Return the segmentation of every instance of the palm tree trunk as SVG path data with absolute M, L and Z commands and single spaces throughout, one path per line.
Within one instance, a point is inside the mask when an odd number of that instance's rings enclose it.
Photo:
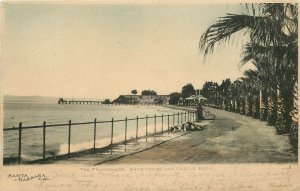
M 293 111 L 291 112 L 292 116 L 292 119 L 293 123 L 298 123 L 298 83 L 296 83 L 294 87 L 293 98 L 294 99 L 293 102 Z
M 282 104 L 283 100 L 281 94 L 278 89 L 277 91 L 277 117 L 275 125 L 276 129 L 276 132 L 279 134 L 283 134 L 285 133 L 284 120 L 283 115 L 284 111 L 283 106 L 283 102 Z
M 237 112 L 238 108 L 237 100 L 235 98 L 234 104 L 234 108 L 233 112 Z
M 229 109 L 229 100 L 226 96 L 224 100 L 225 107 L 225 111 L 228 111 Z
M 296 153 L 298 152 L 298 84 L 297 81 L 294 87 L 294 98 L 293 111 L 291 112 L 292 116 L 292 123 L 289 135 L 289 139 L 291 144 L 293 148 Z
M 235 111 L 236 113 L 240 113 L 241 104 L 240 103 L 240 99 L 237 99 L 236 102 L 236 107 Z
M 259 119 L 258 118 L 260 117 L 260 113 L 259 109 L 260 111 L 259 104 L 259 97 L 255 95 L 253 98 L 253 118 Z
M 267 120 L 268 110 L 268 103 L 267 96 L 265 91 L 261 91 L 260 94 L 260 118 L 262 121 L 266 121 Z
M 277 118 L 277 94 L 275 93 L 271 93 L 268 98 L 268 114 L 267 119 L 268 125 L 274 126 L 276 124 Z
M 283 83 L 281 86 L 280 90 L 278 90 L 278 102 L 277 119 L 275 127 L 278 134 L 285 134 L 290 132 L 290 128 L 292 123 L 292 117 L 291 113 L 293 109 L 293 94 L 294 96 L 293 88 L 289 87 L 290 83 Z
M 246 103 L 245 102 L 245 98 L 242 98 L 241 101 L 240 105 L 241 105 L 240 109 L 241 107 L 240 111 L 240 114 L 245 115 L 245 107 Z
M 235 102 L 236 101 L 232 100 L 231 107 L 231 111 L 234 112 L 235 110 L 235 106 L 236 108 L 235 103 Z
M 246 99 L 247 106 L 246 107 L 246 115 L 248 116 L 252 116 L 253 114 L 253 109 L 252 111 L 253 105 L 253 101 L 251 97 L 249 95 Z
M 246 97 L 245 100 L 245 115 L 248 115 L 249 111 L 249 104 L 248 97 Z

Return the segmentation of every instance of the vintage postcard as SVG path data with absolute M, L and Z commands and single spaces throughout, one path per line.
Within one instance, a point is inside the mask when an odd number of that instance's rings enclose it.
M 2 130 L 0 187 L 5 191 L 60 190 L 137 190 L 150 191 L 154 190 L 253 191 L 300 191 L 298 156 L 298 4 L 294 1 L 285 2 L 193 1 L 125 1 L 1 1 L 1 118 Z

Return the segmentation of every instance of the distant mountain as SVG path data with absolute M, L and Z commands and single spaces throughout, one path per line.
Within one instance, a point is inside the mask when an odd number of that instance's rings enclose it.
M 59 97 L 52 97 L 36 96 L 22 96 L 8 95 L 4 95 L 3 98 L 4 103 L 13 102 L 40 102 L 49 103 L 53 103 L 58 101 Z

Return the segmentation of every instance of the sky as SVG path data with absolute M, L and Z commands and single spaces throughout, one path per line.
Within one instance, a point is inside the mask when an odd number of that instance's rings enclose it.
M 242 35 L 237 35 L 234 41 L 230 43 L 224 43 L 216 47 L 215 52 L 204 60 L 203 54 L 198 47 L 199 40 L 203 32 L 220 17 L 228 13 L 237 13 L 240 9 L 239 4 L 223 5 L 217 4 L 183 5 L 159 4 L 145 5 L 133 5 L 125 4 L 121 5 L 77 4 L 47 4 L 43 3 L 27 4 L 11 3 L 4 5 L 4 20 L 2 38 L 2 89 L 4 95 L 13 95 L 28 96 L 33 95 L 72 98 L 76 97 L 83 98 L 115 99 L 121 94 L 130 94 L 131 90 L 137 89 L 139 94 L 144 89 L 154 90 L 159 94 L 169 94 L 173 92 L 180 92 L 182 87 L 188 83 L 192 83 L 196 89 L 200 89 L 205 81 L 216 81 L 220 83 L 223 79 L 230 78 L 234 80 L 242 76 L 244 68 L 238 68 L 242 46 L 245 40 Z

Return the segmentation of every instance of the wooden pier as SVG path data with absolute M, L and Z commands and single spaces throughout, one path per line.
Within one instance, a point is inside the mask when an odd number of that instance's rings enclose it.
M 58 101 L 58 104 L 79 104 L 94 105 L 101 105 L 104 103 L 101 101 L 91 101 L 87 100 L 89 101 L 85 100 L 65 100 L 62 98 L 61 97 Z

